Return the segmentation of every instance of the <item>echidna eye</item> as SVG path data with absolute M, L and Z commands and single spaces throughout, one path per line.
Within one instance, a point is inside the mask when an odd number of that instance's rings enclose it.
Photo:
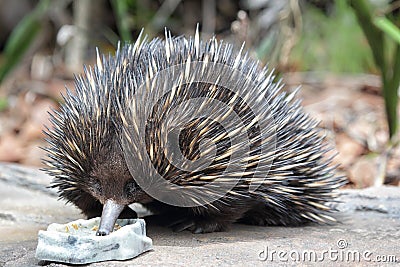
M 133 197 L 134 192 L 137 191 L 138 186 L 136 182 L 133 180 L 126 182 L 124 189 L 125 193 L 125 194 L 128 198 L 131 197 Z

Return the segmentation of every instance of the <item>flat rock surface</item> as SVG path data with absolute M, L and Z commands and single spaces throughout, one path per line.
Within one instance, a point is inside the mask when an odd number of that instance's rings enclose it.
M 341 199 L 343 203 L 337 206 L 341 211 L 341 223 L 329 226 L 312 225 L 301 227 L 260 227 L 235 224 L 229 232 L 194 235 L 189 232 L 175 233 L 166 228 L 152 225 L 147 225 L 147 235 L 153 239 L 154 250 L 127 261 L 112 261 L 92 264 L 92 266 L 129 266 L 133 265 L 146 266 L 229 266 L 313 265 L 320 263 L 326 266 L 334 264 L 360 266 L 358 265 L 385 266 L 398 265 L 400 261 L 400 188 L 387 186 L 360 190 L 342 190 Z M 67 266 L 62 264 L 38 261 L 34 256 L 37 243 L 37 233 L 39 229 L 45 229 L 49 223 L 65 223 L 82 217 L 79 211 L 72 206 L 65 205 L 63 201 L 58 201 L 56 191 L 46 188 L 51 179 L 39 171 L 9 164 L 0 164 L 0 266 Z

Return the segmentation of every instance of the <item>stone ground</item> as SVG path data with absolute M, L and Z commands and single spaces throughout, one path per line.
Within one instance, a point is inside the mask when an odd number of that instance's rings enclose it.
M 321 262 L 326 266 L 334 263 L 340 265 L 375 266 L 398 265 L 400 261 L 400 187 L 384 187 L 359 190 L 342 190 L 342 203 L 338 207 L 341 211 L 341 223 L 329 226 L 312 225 L 303 227 L 259 227 L 236 224 L 227 232 L 196 235 L 187 232 L 175 233 L 166 228 L 152 225 L 147 226 L 148 236 L 153 239 L 154 250 L 141 255 L 134 259 L 125 261 L 113 261 L 91 264 L 95 266 L 215 266 L 230 266 L 311 265 Z M 53 222 L 64 223 L 83 217 L 77 209 L 71 206 L 65 205 L 63 201 L 57 201 L 56 191 L 46 188 L 51 179 L 39 171 L 9 164 L 0 164 L 0 266 L 66 266 L 62 264 L 39 261 L 34 256 L 37 243 L 37 232 Z

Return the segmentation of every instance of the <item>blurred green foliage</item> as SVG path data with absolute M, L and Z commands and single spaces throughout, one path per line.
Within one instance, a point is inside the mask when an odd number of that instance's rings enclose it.
M 289 61 L 293 65 L 295 69 L 303 71 L 327 71 L 349 73 L 359 73 L 375 71 L 371 52 L 363 36 L 363 33 L 351 8 L 346 0 L 336 0 L 331 13 L 327 14 L 323 13 L 323 11 L 312 6 L 307 6 L 303 11 L 303 32 L 298 43 L 294 47 L 291 53 Z
M 260 43 L 256 48 L 256 54 L 257 58 L 264 62 L 273 63 L 275 63 L 279 61 L 279 57 L 281 46 L 279 46 L 279 32 L 277 31 L 272 31 L 264 37 L 260 42 Z
M 398 130 L 398 95 L 400 80 L 400 29 L 395 24 L 399 19 L 391 13 L 386 14 L 372 6 L 369 1 L 361 0 L 351 0 L 350 3 L 357 17 L 359 23 L 363 30 L 372 51 L 375 63 L 379 69 L 381 74 L 383 96 L 385 101 L 386 114 L 389 127 L 389 132 L 391 139 L 395 138 Z
M 3 57 L 2 61 L 0 65 L 0 84 L 6 76 L 20 61 L 23 56 L 37 36 L 41 29 L 41 21 L 45 13 L 48 9 L 50 5 L 51 1 L 49 0 L 41 0 L 33 11 L 22 19 L 16 27 L 12 32 L 5 45 L 3 53 Z
M 0 98 L 0 112 L 4 110 L 8 107 L 8 102 L 6 98 Z
M 135 31 L 139 31 L 143 28 L 146 34 L 153 36 L 156 34 L 153 31 L 151 22 L 155 15 L 157 11 L 148 7 L 152 3 L 142 0 L 110 0 L 117 26 L 118 34 L 119 39 L 115 41 L 120 41 L 126 42 L 133 41 L 134 36 L 133 33 Z
M 117 27 L 118 27 L 119 35 L 122 41 L 131 41 L 132 39 L 131 30 L 133 29 L 134 25 L 134 18 L 133 13 L 129 11 L 135 6 L 135 0 L 111 0 L 111 2 L 116 19 Z

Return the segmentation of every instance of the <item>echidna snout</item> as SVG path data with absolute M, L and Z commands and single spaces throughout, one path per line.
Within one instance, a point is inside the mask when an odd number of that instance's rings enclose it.
M 106 201 L 106 202 L 103 206 L 103 212 L 102 210 L 101 220 L 98 231 L 97 231 L 96 235 L 101 236 L 108 235 L 113 229 L 116 221 L 122 211 L 125 207 L 125 205 L 118 204 L 118 203 L 110 199 Z

